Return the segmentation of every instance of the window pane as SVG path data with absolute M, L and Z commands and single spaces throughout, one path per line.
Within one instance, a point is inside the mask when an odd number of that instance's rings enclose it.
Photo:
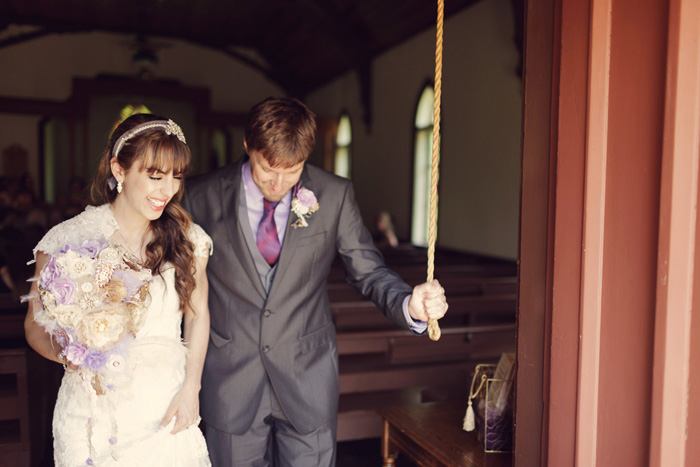
M 351 144 L 352 138 L 352 132 L 350 119 L 347 114 L 343 114 L 340 118 L 338 123 L 338 127 L 336 141 L 337 146 L 347 146 Z
M 350 179 L 350 153 L 348 147 L 339 147 L 336 148 L 334 164 L 334 171 L 336 175 Z
M 419 129 L 425 128 L 433 125 L 434 109 L 434 89 L 428 85 L 424 90 L 420 98 L 416 113 L 415 126 Z
M 411 239 L 413 244 L 426 246 L 428 242 L 429 207 L 430 193 L 430 171 L 432 139 L 432 128 L 427 128 L 416 132 L 414 168 L 412 231 Z
M 417 107 L 415 119 L 415 144 L 414 167 L 413 202 L 411 240 L 413 244 L 425 247 L 428 243 L 430 196 L 431 182 L 430 184 L 431 173 L 432 141 L 434 102 L 434 90 L 432 86 L 426 86 L 422 93 Z

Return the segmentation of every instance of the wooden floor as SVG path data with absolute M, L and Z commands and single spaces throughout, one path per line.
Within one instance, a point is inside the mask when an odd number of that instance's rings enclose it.
M 382 463 L 380 438 L 372 438 L 361 440 L 339 442 L 337 449 L 337 460 L 336 467 L 370 467 L 374 466 L 381 467 Z M 396 463 L 396 467 L 416 467 L 409 459 L 399 457 Z

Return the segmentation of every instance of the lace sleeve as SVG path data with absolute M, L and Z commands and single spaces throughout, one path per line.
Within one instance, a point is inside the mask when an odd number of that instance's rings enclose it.
M 116 222 L 110 212 L 108 205 L 103 205 L 98 207 L 88 206 L 82 213 L 51 228 L 33 249 L 34 261 L 38 252 L 42 252 L 52 255 L 57 254 L 60 249 L 69 244 L 81 244 L 83 241 L 92 239 L 103 240 L 109 237 L 116 227 Z
M 209 236 L 199 225 L 192 223 L 188 233 L 188 238 L 194 243 L 194 253 L 195 257 L 210 257 L 213 253 L 213 241 Z
M 35 260 L 38 252 L 42 252 L 50 255 L 55 253 L 60 245 L 62 236 L 62 224 L 59 224 L 50 229 L 33 249 L 33 256 Z

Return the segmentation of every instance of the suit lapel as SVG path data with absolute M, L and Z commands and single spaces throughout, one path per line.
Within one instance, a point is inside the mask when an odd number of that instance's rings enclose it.
M 262 284 L 250 250 L 247 245 L 242 229 L 242 224 L 247 226 L 247 212 L 245 222 L 241 223 L 238 198 L 241 191 L 242 176 L 241 174 L 243 162 L 248 158 L 242 158 L 240 162 L 235 164 L 228 177 L 221 178 L 221 187 L 222 205 L 224 209 L 224 217 L 230 240 L 233 250 L 237 255 L 246 273 L 250 278 L 256 289 L 263 299 L 267 297 Z
M 304 228 L 295 228 L 291 225 L 297 220 L 297 216 L 291 210 L 291 205 L 287 222 L 287 226 L 277 266 L 277 270 L 269 292 L 268 299 L 281 287 L 285 276 L 290 268 L 293 264 L 293 259 L 298 241 L 302 237 Z M 298 186 L 314 191 L 313 185 L 308 174 L 308 169 L 304 167 Z

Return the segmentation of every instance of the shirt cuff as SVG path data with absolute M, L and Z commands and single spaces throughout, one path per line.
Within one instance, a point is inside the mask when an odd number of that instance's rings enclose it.
M 411 296 L 412 295 L 408 295 L 404 300 L 403 305 L 403 311 L 405 319 L 407 323 L 412 331 L 418 334 L 423 333 L 427 329 L 428 325 L 426 322 L 420 321 L 414 321 L 410 315 L 408 306 Z

